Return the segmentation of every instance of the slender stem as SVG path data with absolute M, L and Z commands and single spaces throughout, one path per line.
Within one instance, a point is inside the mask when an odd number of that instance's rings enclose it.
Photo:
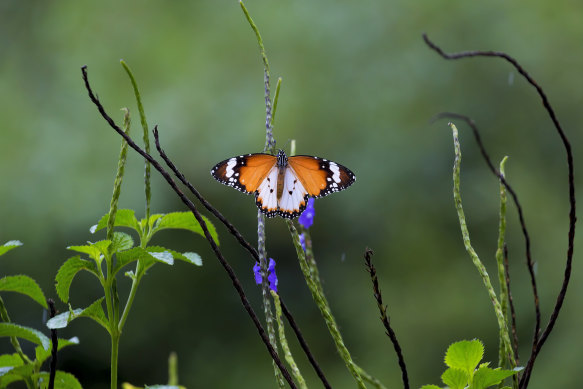
M 453 176 L 454 186 L 453 191 L 455 204 L 462 233 L 464 245 L 473 262 L 479 273 L 491 299 L 497 319 L 501 338 L 504 343 L 504 347 L 509 355 L 511 365 L 515 363 L 505 318 L 499 302 L 491 283 L 486 269 L 471 245 L 470 241 L 469 232 L 467 227 L 460 194 L 460 176 L 461 150 L 458 135 L 458 131 L 454 123 L 449 123 L 453 133 L 455 155 L 455 159 L 453 171 Z
M 295 246 L 301 269 L 312 296 L 324 319 L 330 333 L 335 343 L 338 352 L 345 363 L 348 369 L 353 376 L 359 388 L 366 388 L 357 365 L 353 362 L 350 354 L 343 340 L 337 324 L 332 314 L 328 303 L 321 289 L 321 285 L 319 286 L 312 276 L 309 264 L 307 263 L 305 253 L 300 243 L 297 231 L 291 220 L 286 220 L 290 232 L 293 238 L 294 247 Z
M 57 367 L 57 363 L 58 339 L 57 329 L 51 329 L 51 352 L 50 369 L 49 376 L 48 389 L 54 389 L 54 385 Z M 55 317 L 56 313 L 55 305 L 53 299 L 48 299 L 47 302 L 49 306 L 50 310 L 50 318 Z
M 178 373 L 178 367 L 177 356 L 176 352 L 171 352 L 169 356 L 168 363 L 168 372 L 169 374 L 168 385 L 172 386 L 176 386 L 179 384 Z
M 23 363 L 27 364 L 31 364 L 33 362 L 24 353 L 20 345 L 18 338 L 12 335 L 10 338 L 11 343 L 21 359 L 22 359 Z M 11 321 L 3 300 L 0 296 L 0 317 L 2 321 L 7 323 L 11 323 Z
M 303 377 L 292 355 L 290 350 L 286 339 L 284 327 L 282 319 L 282 311 L 279 296 L 275 291 L 271 290 L 271 294 L 274 300 L 275 307 L 276 311 L 276 318 L 278 325 L 278 330 L 280 342 L 285 358 L 294 376 L 298 382 L 298 386 L 303 389 L 307 389 L 307 386 Z
M 122 66 L 130 78 L 136 99 L 141 122 L 143 130 L 143 136 L 144 146 L 147 153 L 150 153 L 149 131 L 145 113 L 136 81 L 130 68 L 123 60 L 119 60 Z M 145 173 L 144 178 L 145 186 L 146 208 L 146 219 L 147 221 L 145 229 L 149 230 L 150 205 L 151 199 L 151 192 L 150 175 L 151 169 L 149 161 L 145 160 Z
M 111 335 L 111 380 L 110 389 L 117 389 L 117 377 L 118 361 L 119 339 L 119 333 L 116 328 Z

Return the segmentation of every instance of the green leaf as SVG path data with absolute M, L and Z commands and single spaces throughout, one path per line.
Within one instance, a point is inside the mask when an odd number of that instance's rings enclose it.
M 145 266 L 149 267 L 156 262 L 161 262 L 166 264 L 173 265 L 173 259 L 171 254 L 167 251 L 159 252 L 155 250 L 150 250 L 149 246 L 147 251 L 140 247 L 136 247 L 116 254 L 116 263 L 112 273 L 115 274 L 125 266 L 134 261 L 139 260 L 143 260 Z
M 113 238 L 112 240 L 112 244 L 110 248 L 112 252 L 117 252 L 126 250 L 130 249 L 134 246 L 134 242 L 132 237 L 126 233 L 120 232 L 114 232 Z
M 171 254 L 173 258 L 187 262 L 198 266 L 202 266 L 202 258 L 198 254 L 190 252 L 181 253 L 170 249 L 159 246 L 148 246 L 147 249 L 150 252 L 167 252 Z
M 60 299 L 66 304 L 69 300 L 69 296 L 70 286 L 76 274 L 82 270 L 86 270 L 92 273 L 99 278 L 98 274 L 98 270 L 95 263 L 87 260 L 82 259 L 78 256 L 75 256 L 68 259 L 59 269 L 55 279 L 56 281 L 56 290 Z
M 445 358 L 445 364 L 450 367 L 462 369 L 470 375 L 483 357 L 484 347 L 480 341 L 475 339 L 471 341 L 460 341 L 453 344 L 447 350 Z
M 190 210 L 184 212 L 175 212 L 166 214 L 156 222 L 152 230 L 151 235 L 161 230 L 168 229 L 182 229 L 191 231 L 205 237 L 202 228 Z M 212 237 L 218 245 L 219 242 L 215 227 L 206 217 L 202 216 Z
M 1 377 L 9 372 L 15 368 L 12 366 L 8 366 L 6 367 L 0 367 L 0 377 Z
M 0 246 L 0 256 L 13 249 L 17 247 L 22 246 L 22 242 L 21 242 L 17 240 L 13 240 L 6 242 L 4 245 Z
M 482 366 L 474 373 L 474 377 L 470 389 L 483 389 L 500 383 L 506 378 L 516 374 L 516 372 L 511 370 L 503 370 L 499 368 L 495 369 L 490 368 L 486 366 Z
M 17 353 L 13 353 L 15 354 L 6 354 L 0 355 L 0 367 L 14 367 L 23 365 L 24 363 L 21 358 Z
M 76 377 L 69 373 L 63 371 L 57 370 L 55 375 L 54 388 L 57 389 L 83 389 Z M 50 373 L 48 372 L 42 372 L 34 376 L 38 379 L 40 389 L 44 389 L 48 388 L 48 385 Z
M 439 386 L 431 384 L 432 385 L 424 385 L 419 389 L 442 389 Z
M 183 386 L 167 385 L 156 385 L 150 386 L 146 385 L 145 388 L 146 389 L 179 389 L 184 388 Z
M 52 345 L 48 350 L 44 350 L 42 347 L 38 346 L 35 348 L 36 362 L 39 366 L 43 364 L 43 362 L 51 356 L 52 350 Z M 58 351 L 65 347 L 72 345 L 78 345 L 80 340 L 76 337 L 69 339 L 58 339 L 58 343 L 57 350 Z
M 36 344 L 41 345 L 44 349 L 48 349 L 50 345 L 50 341 L 48 337 L 47 337 L 39 331 L 28 327 L 26 327 L 11 323 L 0 323 L 0 336 L 4 336 L 9 337 L 13 336 L 24 339 L 28 340 Z
M 114 226 L 127 227 L 131 228 L 135 230 L 139 233 L 142 233 L 138 222 L 135 216 L 134 210 L 128 209 L 118 209 L 116 214 Z M 100 220 L 97 225 L 95 225 L 90 228 L 90 232 L 93 233 L 107 227 L 108 220 L 109 218 L 109 214 L 105 214 Z
M 5 372 L 3 376 L 0 377 L 0 387 L 4 388 L 8 386 L 8 384 L 19 381 L 23 380 L 24 377 L 29 377 L 33 374 L 34 370 L 34 364 L 26 364 L 14 367 Z
M 47 302 L 42 290 L 36 282 L 31 278 L 25 275 L 18 275 L 14 276 L 8 276 L 0 279 L 0 291 L 11 291 L 23 294 L 28 296 L 39 303 L 39 304 L 45 308 L 48 308 Z
M 109 333 L 109 325 L 102 306 L 103 297 L 94 302 L 88 307 L 82 310 L 81 308 L 59 314 L 47 321 L 46 325 L 50 329 L 56 329 L 65 328 L 71 321 L 81 317 L 87 317 L 92 319 L 105 328 Z
M 97 264 L 101 264 L 102 259 L 102 255 L 104 256 L 108 254 L 108 248 L 111 244 L 111 241 L 107 240 L 103 240 L 94 243 L 88 242 L 88 245 L 83 245 L 71 246 L 67 247 L 67 249 L 78 252 L 87 254 L 88 255 L 95 260 Z
M 441 378 L 444 384 L 445 384 L 451 389 L 462 389 L 466 387 L 470 378 L 468 374 L 465 370 L 457 368 L 449 368 L 442 374 Z

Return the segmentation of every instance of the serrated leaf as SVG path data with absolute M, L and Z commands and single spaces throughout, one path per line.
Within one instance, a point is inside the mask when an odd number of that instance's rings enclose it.
M 48 337 L 47 337 L 39 331 L 32 328 L 26 327 L 11 323 L 0 323 L 0 336 L 4 336 L 9 337 L 13 336 L 24 339 L 28 340 L 34 343 L 42 346 L 43 348 L 48 349 L 50 345 L 50 341 Z
M 98 274 L 98 270 L 95 263 L 87 260 L 82 259 L 78 256 L 75 256 L 68 259 L 59 269 L 55 278 L 56 284 L 56 290 L 59 297 L 64 303 L 68 303 L 69 297 L 70 286 L 76 274 L 82 270 L 86 270 L 92 273 L 99 278 Z
M 76 377 L 69 373 L 63 371 L 57 370 L 55 375 L 54 388 L 57 389 L 83 389 Z M 48 388 L 48 385 L 50 373 L 46 372 L 42 372 L 35 376 L 39 383 L 40 389 L 44 389 Z
M 442 389 L 439 386 L 431 384 L 432 385 L 424 385 L 419 389 Z
M 161 246 L 148 246 L 147 249 L 150 252 L 167 252 L 171 254 L 173 258 L 193 264 L 198 266 L 202 266 L 202 258 L 196 253 L 189 252 L 183 253 L 178 252 Z
M 42 347 L 38 346 L 35 348 L 36 362 L 39 366 L 43 364 L 43 362 L 51 356 L 52 350 L 52 345 L 48 350 L 44 350 Z M 69 339 L 58 339 L 58 343 L 57 350 L 58 351 L 65 347 L 72 345 L 78 345 L 80 340 L 76 337 Z
M 22 246 L 22 242 L 21 242 L 17 240 L 13 240 L 6 242 L 4 245 L 0 246 L 0 256 L 9 251 L 17 247 Z
M 78 252 L 87 254 L 93 259 L 95 260 L 97 264 L 101 264 L 102 259 L 102 255 L 106 255 L 108 248 L 111 244 L 111 240 L 103 240 L 94 243 L 88 242 L 88 245 L 79 245 L 71 246 L 67 247 L 67 249 Z
M 445 364 L 450 367 L 462 369 L 470 374 L 475 368 L 483 357 L 484 347 L 482 343 L 478 340 L 475 339 L 471 341 L 460 341 L 453 344 L 447 350 L 445 358 Z
M 495 369 L 490 368 L 485 366 L 482 366 L 475 372 L 472 383 L 469 389 L 483 389 L 500 383 L 506 378 L 516 374 L 516 372 L 511 370 L 503 370 L 499 368 Z
M 20 366 L 24 364 L 24 363 L 21 358 L 17 353 L 13 353 L 15 354 L 6 354 L 0 355 L 0 367 L 11 367 Z
M 158 252 L 147 247 L 148 251 L 140 247 L 135 247 L 133 248 L 116 254 L 116 263 L 113 272 L 114 275 L 125 266 L 134 261 L 141 260 L 145 263 L 143 267 L 149 267 L 156 262 L 162 262 L 166 264 L 173 265 L 173 260 L 172 255 L 168 252 Z
M 469 376 L 467 372 L 462 369 L 456 368 L 449 368 L 442 374 L 441 378 L 444 384 L 445 384 L 451 389 L 462 389 L 466 387 L 469 380 Z
M 49 308 L 48 307 L 45 296 L 38 284 L 31 278 L 25 275 L 18 275 L 14 276 L 8 276 L 0 279 L 0 291 L 10 291 L 20 293 L 28 296 L 37 302 L 45 308 Z
M 128 209 L 118 209 L 116 215 L 115 219 L 114 226 L 124 227 L 128 227 L 133 229 L 140 233 L 141 231 L 139 224 L 135 216 L 134 210 Z M 97 225 L 95 225 L 90 228 L 90 232 L 93 233 L 107 227 L 108 220 L 109 218 L 109 214 L 105 214 L 100 220 Z
M 102 303 L 104 296 L 94 302 L 88 307 L 84 309 L 76 309 L 62 313 L 48 320 L 46 324 L 49 329 L 56 329 L 65 328 L 71 321 L 81 317 L 87 317 L 92 319 L 102 326 L 109 332 L 109 328 L 107 319 L 103 310 Z
M 9 372 L 15 368 L 13 366 L 9 366 L 7 367 L 0 367 L 0 377 L 1 377 Z
M 164 214 L 154 214 L 150 216 L 149 221 L 149 228 L 152 229 L 156 221 L 160 218 L 164 216 Z
M 133 238 L 129 235 L 125 233 L 121 232 L 114 232 L 112 242 L 110 249 L 114 252 L 124 251 L 130 249 L 134 246 L 134 242 Z
M 182 229 L 191 231 L 205 237 L 202 228 L 190 210 L 184 212 L 175 212 L 166 214 L 156 222 L 152 230 L 151 235 L 161 230 L 168 229 Z M 218 236 L 215 228 L 208 218 L 202 216 L 212 237 L 218 245 L 219 243 Z
M 24 377 L 29 377 L 33 374 L 34 368 L 34 364 L 25 364 L 20 366 L 14 367 L 5 373 L 0 379 L 0 385 L 3 389 L 8 386 L 8 384 L 19 381 L 23 380 Z

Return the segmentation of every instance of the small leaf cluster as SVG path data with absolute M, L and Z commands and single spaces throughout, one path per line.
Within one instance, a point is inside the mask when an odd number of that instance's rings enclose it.
M 449 346 L 445 356 L 445 363 L 448 367 L 442 375 L 441 378 L 444 384 L 450 389 L 484 389 L 502 383 L 503 380 L 517 373 L 517 370 L 507 370 L 499 368 L 493 369 L 489 367 L 489 362 L 479 364 L 484 354 L 484 345 L 478 340 L 475 339 L 470 341 L 459 341 Z M 436 385 L 424 385 L 420 389 L 441 389 Z M 512 389 L 508 386 L 505 386 L 500 389 Z
M 40 331 L 32 328 L 12 323 L 3 301 L 0 296 L 0 313 L 2 320 L 0 324 L 0 337 L 9 337 L 16 353 L 0 355 L 0 388 L 4 388 L 13 383 L 24 381 L 28 389 L 37 388 L 47 388 L 49 379 L 49 372 L 41 371 L 43 364 L 50 358 L 52 347 L 51 340 Z M 44 308 L 48 308 L 47 301 L 42 290 L 35 280 L 25 275 L 17 275 L 13 276 L 6 276 L 0 279 L 0 292 L 10 291 L 25 295 L 29 297 Z M 70 389 L 81 389 L 81 385 L 72 374 L 57 370 L 55 378 L 55 388 Z M 36 344 L 34 360 L 22 352 L 18 339 L 23 339 Z M 13 249 L 22 245 L 21 241 L 9 241 L 0 247 L 0 256 Z M 79 344 L 78 338 L 72 338 L 68 340 L 58 339 L 58 350 L 71 345 Z

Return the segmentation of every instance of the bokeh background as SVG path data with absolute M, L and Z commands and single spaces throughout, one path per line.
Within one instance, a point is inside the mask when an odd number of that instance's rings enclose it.
M 547 322 L 564 274 L 568 221 L 566 160 L 562 145 L 534 90 L 505 62 L 491 58 L 444 61 L 424 45 L 422 31 L 448 51 L 491 49 L 508 52 L 519 60 L 546 91 L 574 147 L 577 183 L 581 183 L 581 109 L 583 102 L 583 3 L 573 0 L 514 2 L 372 0 L 364 1 L 246 1 L 247 6 L 263 34 L 273 76 L 283 78 L 274 132 L 279 146 L 288 147 L 287 140 L 296 139 L 299 153 L 323 156 L 349 166 L 359 178 L 350 190 L 316 201 L 316 221 L 311 232 L 325 290 L 355 361 L 390 387 L 401 386 L 396 357 L 382 327 L 362 259 L 365 247 L 372 247 L 385 301 L 406 358 L 412 387 L 439 382 L 446 347 L 456 340 L 478 338 L 485 342 L 488 361 L 497 362 L 497 325 L 488 296 L 463 246 L 451 194 L 452 142 L 446 119 L 430 124 L 430 118 L 440 111 L 455 111 L 474 117 L 494 161 L 508 154 L 507 175 L 522 200 L 537 268 L 543 324 Z M 82 85 L 80 67 L 87 63 L 91 82 L 109 113 L 121 122 L 121 107 L 130 107 L 136 137 L 141 131 L 131 86 L 118 60 L 122 57 L 132 68 L 139 83 L 150 127 L 158 123 L 164 148 L 195 186 L 253 242 L 256 238 L 256 210 L 253 199 L 215 182 L 208 172 L 215 163 L 236 154 L 260 151 L 264 143 L 263 69 L 254 35 L 236 1 L 32 1 L 2 0 L 0 10 L 0 242 L 19 238 L 25 245 L 2 258 L 1 275 L 27 273 L 38 281 L 47 295 L 56 299 L 53 277 L 64 260 L 74 254 L 65 247 L 103 238 L 88 231 L 108 209 L 121 139 L 102 120 Z M 178 231 L 160 233 L 153 243 L 200 254 L 205 261 L 202 269 L 179 262 L 172 267 L 156 265 L 143 281 L 121 341 L 119 378 L 137 385 L 166 383 L 168 353 L 178 352 L 180 381 L 189 388 L 273 388 L 272 363 L 228 278 L 201 237 Z M 268 254 L 276 259 L 281 292 L 334 388 L 356 387 L 335 350 L 300 272 L 287 229 L 281 219 L 267 221 Z M 580 241 L 577 237 L 572 282 L 558 323 L 537 361 L 530 386 L 534 389 L 554 387 L 573 388 L 581 384 L 582 339 Z M 494 255 L 497 235 L 498 182 L 487 170 L 468 128 L 458 120 L 463 151 L 462 194 L 473 243 L 495 280 Z M 76 375 L 86 388 L 103 388 L 109 384 L 109 339 L 103 328 L 83 318 L 61 332 L 62 337 L 79 336 L 81 344 L 60 352 L 59 367 Z M 534 316 L 523 242 L 514 205 L 510 205 L 508 234 L 514 299 L 517 311 L 521 362 L 528 356 Z M 257 312 L 262 312 L 260 290 L 253 284 L 251 258 L 217 222 L 223 253 L 236 270 Z M 120 205 L 144 216 L 143 161 L 130 151 Z M 43 311 L 26 297 L 4 295 L 14 322 L 43 329 Z M 99 296 L 100 288 L 91 276 L 81 273 L 72 284 L 72 307 L 85 307 Z M 154 171 L 153 212 L 186 210 L 177 197 Z M 295 342 L 291 346 L 310 387 L 321 385 Z M 128 293 L 129 279 L 120 280 L 121 293 Z M 2 351 L 11 350 L 7 339 L 1 340 Z

